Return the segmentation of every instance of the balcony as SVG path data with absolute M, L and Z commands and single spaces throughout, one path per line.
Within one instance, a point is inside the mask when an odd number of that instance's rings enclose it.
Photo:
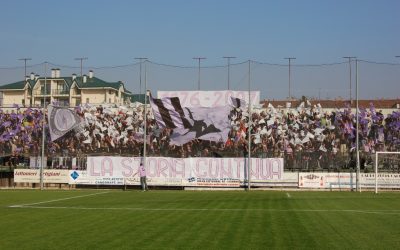
M 47 95 L 45 96 L 50 96 L 50 90 L 46 90 L 45 92 L 42 88 L 42 90 L 38 90 L 34 91 L 34 95 L 37 96 L 42 96 Z
M 69 90 L 57 89 L 53 90 L 52 91 L 52 95 L 55 96 L 68 96 L 69 94 Z

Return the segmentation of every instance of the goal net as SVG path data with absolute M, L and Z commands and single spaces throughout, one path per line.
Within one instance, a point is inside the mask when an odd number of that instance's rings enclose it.
M 400 152 L 375 152 L 375 162 L 374 167 L 375 171 L 374 176 L 374 183 L 375 193 L 378 193 L 378 189 L 400 189 Z

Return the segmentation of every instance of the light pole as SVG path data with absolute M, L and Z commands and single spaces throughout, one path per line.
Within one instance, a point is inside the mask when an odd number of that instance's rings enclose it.
M 359 84 L 358 65 L 358 61 L 357 59 L 355 60 L 356 64 L 356 167 L 357 171 L 356 178 L 356 187 L 357 191 L 361 192 L 360 177 L 360 167 L 359 148 Z
M 143 60 L 147 60 L 149 58 L 143 57 L 137 57 L 133 59 L 139 60 L 140 64 L 139 80 L 140 85 L 139 88 L 139 93 L 141 97 L 142 91 L 142 66 Z
M 43 96 L 42 119 L 42 148 L 40 174 L 40 190 L 43 190 L 44 187 L 43 182 L 44 166 L 47 161 L 46 162 L 44 158 L 45 156 L 45 137 L 46 139 L 45 132 L 45 116 L 46 106 L 47 78 L 47 62 L 45 62 L 45 66 L 44 71 L 45 69 L 44 88 Z
M 251 105 L 251 60 L 249 60 L 248 63 L 248 99 L 249 97 L 248 104 L 248 146 L 248 156 L 247 163 L 248 161 L 247 168 L 247 181 L 248 186 L 247 187 L 249 192 L 251 189 L 251 142 L 251 128 L 252 124 Z
M 147 170 L 147 165 L 146 161 L 147 153 L 147 62 L 146 60 L 144 66 L 145 73 L 144 82 L 145 86 L 144 103 L 144 134 L 143 141 L 144 139 L 143 148 L 143 165 L 145 170 Z
M 27 75 L 27 61 L 32 60 L 31 58 L 20 58 L 22 59 L 17 59 L 23 61 L 24 61 L 24 81 L 26 81 L 25 78 Z M 30 101 L 30 106 L 32 106 L 32 88 L 30 88 L 30 96 L 31 94 Z
M 356 59 L 356 57 L 352 56 L 347 56 L 342 58 L 348 59 L 349 65 L 349 92 L 350 108 L 352 104 L 352 78 L 351 61 L 352 59 Z
M 197 60 L 198 60 L 198 90 L 200 90 L 200 68 L 201 60 L 207 59 L 204 57 L 195 57 L 192 59 Z
M 228 90 L 230 90 L 230 59 L 233 59 L 237 57 L 231 56 L 224 56 L 223 58 L 227 59 L 228 76 L 227 78 L 228 84 Z
M 23 72 L 25 72 L 24 79 L 27 75 L 27 69 L 26 71 L 27 67 L 27 61 L 32 60 L 31 58 L 22 58 L 17 60 L 25 61 L 24 62 L 24 67 L 25 71 Z
M 83 78 L 83 60 L 87 60 L 89 58 L 85 57 L 79 57 L 81 58 L 76 58 L 73 60 L 80 60 L 80 65 L 81 77 L 81 81 L 84 81 L 82 80 Z
M 291 60 L 295 60 L 297 58 L 292 57 L 286 57 L 288 58 L 283 58 L 288 60 L 288 71 L 289 87 L 289 100 L 293 99 L 292 98 L 291 93 Z

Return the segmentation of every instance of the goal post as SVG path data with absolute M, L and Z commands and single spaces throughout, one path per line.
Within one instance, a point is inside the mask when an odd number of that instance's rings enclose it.
M 377 151 L 379 152 L 375 152 L 375 192 L 377 195 L 378 191 L 378 171 L 379 159 L 379 155 L 387 154 L 391 154 L 400 155 L 400 152 L 395 152 L 381 151 Z

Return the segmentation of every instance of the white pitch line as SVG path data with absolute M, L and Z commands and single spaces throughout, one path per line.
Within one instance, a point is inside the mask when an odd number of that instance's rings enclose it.
M 62 209 L 81 210 L 146 210 L 143 208 L 135 208 L 129 207 L 125 208 L 111 207 L 70 207 L 62 206 L 64 207 L 38 206 L 21 206 L 19 207 L 12 207 L 15 208 L 23 208 L 42 209 Z
M 26 205 L 22 206 L 9 206 L 12 208 L 49 209 L 60 209 L 83 210 L 117 210 L 154 211 L 255 211 L 278 212 L 337 212 L 356 213 L 375 214 L 396 215 L 400 215 L 400 210 L 345 210 L 347 209 L 341 210 L 337 209 L 333 210 L 325 209 L 267 209 L 231 208 L 214 208 L 216 209 L 210 208 L 149 208 L 119 207 L 121 208 L 115 207 L 70 207 L 62 206 L 64 207 L 48 206 L 35 206 Z
M 103 192 L 95 193 L 84 195 L 70 197 L 57 199 L 46 201 L 39 202 L 33 203 L 24 204 L 14 205 L 8 206 L 12 208 L 25 207 L 31 207 L 33 205 L 44 204 L 54 202 L 67 200 L 79 198 L 93 196 L 103 194 L 110 193 L 108 190 L 107 192 Z
M 289 198 L 291 198 L 291 195 L 288 193 L 286 193 L 286 196 Z

